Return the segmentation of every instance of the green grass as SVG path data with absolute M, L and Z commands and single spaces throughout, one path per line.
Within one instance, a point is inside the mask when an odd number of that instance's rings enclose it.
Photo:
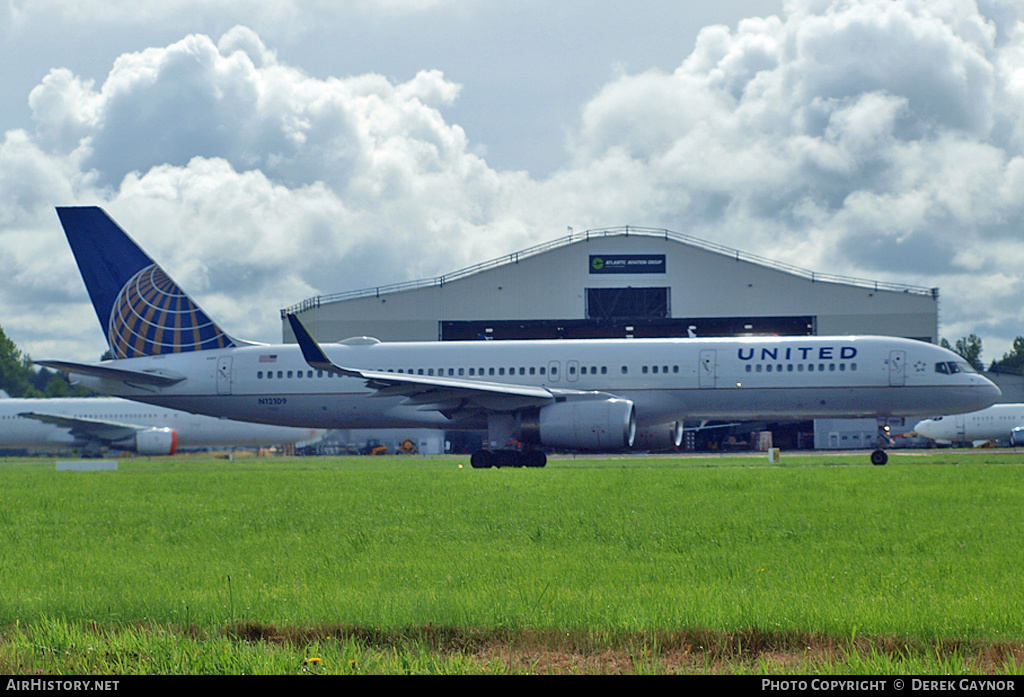
M 646 457 L 555 459 L 545 469 L 472 470 L 452 458 L 218 459 L 190 457 L 121 460 L 117 472 L 56 472 L 52 461 L 7 461 L 0 465 L 0 621 L 0 672 L 27 672 L 33 665 L 60 672 L 533 672 L 540 663 L 558 665 L 554 656 L 610 652 L 630 658 L 616 667 L 587 665 L 596 672 L 662 672 L 673 666 L 699 671 L 723 659 L 733 672 L 895 672 L 892 663 L 926 672 L 966 672 L 984 655 L 985 670 L 1014 672 L 1024 634 L 1024 454 L 944 452 L 894 454 L 885 468 L 868 466 L 866 456 L 785 455 L 781 466 L 769 466 L 764 457 Z M 146 656 L 130 666 L 116 656 Z M 323 663 L 302 663 L 318 652 Z M 91 642 L 103 651 L 83 652 Z

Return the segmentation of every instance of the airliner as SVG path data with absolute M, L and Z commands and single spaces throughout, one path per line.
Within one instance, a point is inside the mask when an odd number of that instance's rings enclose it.
M 604 452 L 628 449 L 637 441 L 679 443 L 684 419 L 731 420 L 790 418 L 920 416 L 978 410 L 998 400 L 1000 390 L 951 351 L 921 341 L 879 336 L 832 336 L 440 342 L 382 342 L 365 336 L 320 345 L 293 314 L 288 316 L 298 344 L 260 344 L 230 337 L 99 207 L 64 207 L 56 209 L 114 358 L 94 364 L 52 360 L 35 362 L 73 374 L 76 380 L 99 392 L 188 411 L 247 421 L 316 428 L 374 428 L 423 427 L 450 430 L 487 430 L 487 444 L 469 458 L 474 467 L 546 465 L 545 448 Z M 877 450 L 871 461 L 884 465 L 886 452 Z
M 266 446 L 317 440 L 325 434 L 322 430 L 241 422 L 193 414 L 118 398 L 98 398 L 0 399 L 0 448 L 32 448 L 73 447 L 89 458 L 100 455 L 103 449 L 111 447 L 144 455 L 171 455 L 181 448 Z
M 1024 445 L 1024 403 L 1000 403 L 975 412 L 941 416 L 920 421 L 915 425 L 913 432 L 941 443 L 966 442 L 977 442 L 997 440 L 1009 440 L 1012 445 Z

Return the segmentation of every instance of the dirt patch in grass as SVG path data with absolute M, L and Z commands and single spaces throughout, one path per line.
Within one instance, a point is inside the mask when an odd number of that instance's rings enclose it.
M 947 640 L 927 641 L 893 637 L 840 638 L 814 634 L 703 630 L 650 633 L 610 633 L 577 631 L 497 630 L 429 626 L 397 629 L 377 629 L 337 626 L 289 628 L 247 624 L 227 628 L 227 634 L 242 640 L 299 643 L 335 639 L 354 640 L 369 650 L 408 650 L 411 646 L 440 654 L 462 654 L 487 673 L 489 668 L 515 673 L 546 674 L 686 674 L 793 673 L 848 674 L 853 666 L 870 673 L 873 667 L 883 672 L 898 672 L 902 665 L 910 674 L 946 665 L 971 674 L 1006 674 L 1024 665 L 1024 643 Z

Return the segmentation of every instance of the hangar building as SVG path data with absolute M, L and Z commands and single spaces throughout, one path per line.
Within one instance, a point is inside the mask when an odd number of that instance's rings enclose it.
M 330 342 L 364 334 L 384 341 L 695 336 L 874 334 L 908 337 L 934 343 L 938 342 L 938 289 L 820 274 L 665 230 L 629 226 L 576 233 L 436 278 L 315 297 L 282 311 L 284 341 L 295 341 L 284 315 L 294 311 L 318 340 Z

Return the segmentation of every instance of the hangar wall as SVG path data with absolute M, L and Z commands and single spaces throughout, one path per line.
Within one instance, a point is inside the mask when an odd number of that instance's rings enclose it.
M 353 336 L 367 335 L 388 341 L 610 336 L 721 336 L 751 334 L 880 334 L 920 339 L 935 343 L 938 339 L 938 289 L 819 274 L 666 230 L 623 227 L 577 233 L 437 278 L 311 298 L 282 311 L 284 341 L 295 341 L 284 315 L 294 311 L 319 341 L 337 341 Z

